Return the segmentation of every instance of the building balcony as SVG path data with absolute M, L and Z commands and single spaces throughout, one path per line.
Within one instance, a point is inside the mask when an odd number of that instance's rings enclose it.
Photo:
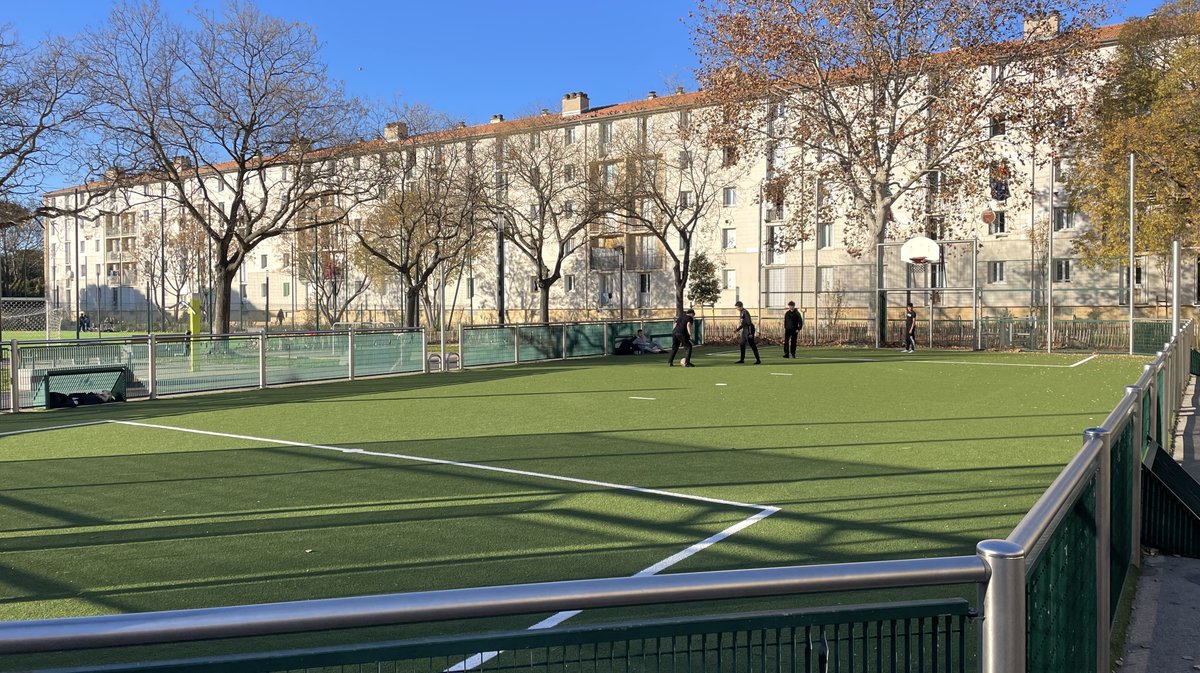
M 137 271 L 132 269 L 122 272 L 111 272 L 107 278 L 107 285 L 111 287 L 130 286 L 137 286 L 138 282 L 138 276 Z
M 130 262 L 134 261 L 132 251 L 107 251 L 104 259 L 108 262 Z

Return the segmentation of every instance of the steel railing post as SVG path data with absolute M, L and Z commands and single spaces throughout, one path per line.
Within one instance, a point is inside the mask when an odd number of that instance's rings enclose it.
M 513 326 L 514 340 L 514 364 L 520 364 L 520 326 Z
M 355 333 L 353 323 L 349 327 L 347 335 L 348 353 L 348 381 L 355 381 Z
M 1112 519 L 1111 514 L 1111 432 L 1104 428 L 1090 428 L 1084 431 L 1084 441 L 1098 440 L 1101 446 L 1097 459 L 1099 467 L 1096 486 L 1096 510 L 1095 514 L 1096 532 L 1096 637 L 1097 673 L 1108 673 L 1110 669 L 1109 658 L 1111 627 L 1110 613 L 1111 595 L 1111 568 L 1110 557 Z
M 421 351 L 422 373 L 429 373 L 428 358 L 428 348 L 426 331 L 424 326 L 420 327 L 421 341 Z
M 20 381 L 19 377 L 20 363 L 20 356 L 17 339 L 11 339 L 10 344 L 10 413 L 16 414 L 20 412 Z M 46 395 L 50 392 L 47 390 Z
M 982 609 L 981 630 L 979 641 L 981 673 L 1024 673 L 1026 669 L 1026 552 L 1020 545 L 1004 540 L 984 540 L 977 545 L 977 554 L 990 570 L 990 580 L 980 584 L 981 596 L 979 602 Z
M 259 389 L 265 389 L 267 385 L 267 334 L 264 327 L 260 332 L 258 336 L 259 374 Z
M 152 333 L 148 335 L 147 343 L 148 349 L 148 387 L 149 399 L 153 400 L 157 398 L 157 342 L 156 335 Z
M 1130 457 L 1131 463 L 1131 553 L 1130 564 L 1140 568 L 1140 547 L 1142 507 L 1141 482 L 1143 464 L 1142 457 L 1144 443 L 1142 402 L 1145 391 L 1134 385 L 1125 387 L 1127 395 L 1132 397 L 1129 422 L 1131 427 Z
M 564 322 L 560 325 L 561 331 L 562 348 L 561 353 L 562 354 L 561 359 L 563 360 L 567 359 L 567 323 Z

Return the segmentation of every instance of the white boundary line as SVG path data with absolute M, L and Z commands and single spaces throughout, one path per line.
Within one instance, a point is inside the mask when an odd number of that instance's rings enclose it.
M 1087 357 L 1069 366 L 1071 368 L 1077 367 L 1097 357 L 1094 353 L 1093 355 Z
M 761 505 L 628 485 L 495 466 L 393 453 L 372 451 L 227 433 L 132 421 L 108 420 L 99 422 L 181 432 L 273 444 L 317 449 L 342 453 L 396 458 L 418 462 L 459 467 L 567 482 L 728 506 L 758 511 L 742 520 L 690 546 L 635 573 L 633 577 L 654 575 L 692 556 L 780 511 L 779 507 Z M 461 672 L 476 668 L 501 654 L 497 651 L 476 654 L 446 669 L 447 672 Z M 579 610 L 559 612 L 531 626 L 527 630 L 549 629 L 579 614 Z
M 69 424 L 32 428 L 14 431 L 0 432 L 0 437 L 27 434 L 38 432 L 68 429 L 83 427 L 109 423 L 111 420 L 102 420 L 83 422 L 73 424 Z
M 1038 368 L 1073 368 L 1083 364 L 1096 357 L 1096 355 L 1092 355 L 1072 364 L 1042 364 L 1022 363 L 972 362 L 968 360 L 953 360 L 913 359 L 901 357 L 885 357 L 870 358 L 847 356 L 834 357 L 818 356 L 801 356 L 796 357 L 797 360 L 809 360 L 843 362 L 911 363 L 916 364 L 924 363 L 939 364 L 983 366 L 1017 367 Z M 731 352 L 715 353 L 708 354 L 712 356 L 730 356 L 737 355 L 736 351 Z

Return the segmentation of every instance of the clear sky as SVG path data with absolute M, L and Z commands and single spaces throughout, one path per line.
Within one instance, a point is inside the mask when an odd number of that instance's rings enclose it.
M 695 90 L 694 61 L 687 17 L 695 0 L 601 0 L 594 2 L 552 0 L 258 0 L 265 13 L 310 24 L 316 29 L 332 76 L 345 82 L 349 94 L 368 100 L 422 103 L 472 124 L 485 122 L 495 113 L 510 118 L 536 113 L 540 108 L 559 110 L 563 93 L 585 90 L 594 106 L 643 98 L 650 89 L 666 94 L 679 85 Z M 15 28 L 23 41 L 32 41 L 48 34 L 72 35 L 103 22 L 112 4 L 104 0 L 0 0 L 0 20 Z M 1114 4 L 1117 17 L 1144 16 L 1160 3 L 1156 0 L 1131 0 Z M 191 6 L 221 8 L 221 0 L 160 0 L 170 13 L 182 18 Z

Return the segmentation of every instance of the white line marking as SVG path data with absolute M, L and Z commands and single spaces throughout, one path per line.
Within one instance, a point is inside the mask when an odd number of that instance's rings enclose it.
M 381 452 L 243 435 L 124 420 L 109 420 L 110 423 L 175 431 L 271 444 L 311 448 L 342 453 L 395 458 L 425 463 L 451 466 L 546 479 L 641 493 L 748 509 L 765 510 L 767 506 L 676 492 L 566 476 L 473 463 L 386 452 Z
M 779 373 L 773 372 L 769 374 L 775 376 L 793 376 L 793 374 L 789 373 Z
M 886 357 L 872 358 L 837 357 L 808 356 L 806 359 L 813 360 L 852 362 L 890 362 L 943 364 L 960 365 L 991 366 L 1023 367 L 1038 368 L 1069 368 L 1075 365 L 1053 364 L 1011 363 L 985 362 L 974 362 L 963 360 L 911 359 L 902 357 L 890 358 Z M 805 359 L 803 355 L 797 359 Z
M 652 397 L 644 397 L 630 396 L 629 399 L 636 400 L 656 400 L 656 398 Z
M 634 577 L 654 575 L 692 556 L 780 511 L 779 507 L 760 505 L 627 485 L 478 464 L 391 453 L 371 451 L 226 433 L 131 421 L 108 420 L 100 422 L 167 430 L 265 443 L 311 448 L 343 453 L 397 458 L 408 460 L 542 478 L 675 498 L 759 510 L 748 517 L 634 574 Z M 460 672 L 475 669 L 499 655 L 499 651 L 476 654 L 446 669 L 447 672 Z M 579 610 L 560 612 L 532 626 L 527 630 L 549 629 L 579 614 Z
M 1097 357 L 1094 353 L 1093 355 L 1087 357 L 1069 366 L 1071 368 L 1077 367 Z
M 642 570 L 636 573 L 632 577 L 652 576 L 682 561 L 780 511 L 779 507 L 765 507 L 759 512 Z M 501 652 L 500 651 L 478 653 L 446 669 L 446 673 L 459 673 L 477 668 L 498 656 Z M 546 619 L 531 626 L 526 630 L 540 630 L 552 628 L 581 613 L 580 609 L 557 613 Z
M 67 424 L 55 426 L 50 426 L 13 431 L 9 431 L 0 433 L 0 437 L 7 436 L 33 433 L 38 432 L 77 428 L 107 423 L 111 421 L 105 420 L 83 422 L 72 424 Z
M 725 383 L 716 383 L 715 386 L 726 386 L 729 384 Z

